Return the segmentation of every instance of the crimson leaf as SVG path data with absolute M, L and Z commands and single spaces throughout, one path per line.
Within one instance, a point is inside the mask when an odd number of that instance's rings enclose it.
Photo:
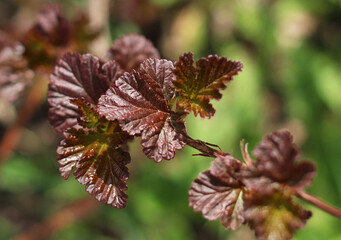
M 70 99 L 83 97 L 88 102 L 92 104 L 96 104 L 100 96 L 105 93 L 113 81 L 123 74 L 123 71 L 115 61 L 110 61 L 104 64 L 96 57 L 89 54 L 81 55 L 77 53 L 68 52 L 59 61 L 50 77 L 50 82 L 48 92 L 48 102 L 51 107 L 49 111 L 49 118 L 50 122 L 55 128 L 57 132 L 61 133 L 70 127 L 74 126 L 77 122 L 77 118 L 79 114 L 76 106 L 70 103 Z
M 172 70 L 174 69 L 172 62 L 166 60 L 154 59 L 147 59 L 141 64 L 139 72 L 134 71 L 125 74 L 114 82 L 114 86 L 109 89 L 100 99 L 98 105 L 98 112 L 109 120 L 118 120 L 122 129 L 132 135 L 141 135 L 141 142 L 145 154 L 159 163 L 163 159 L 173 159 L 176 149 L 181 149 L 184 145 L 180 131 L 184 131 L 184 123 L 180 120 L 176 118 L 174 113 L 170 111 L 169 101 L 174 95 Z M 181 126 L 180 128 L 174 126 Z
M 159 58 L 159 54 L 158 50 L 154 47 L 152 43 L 143 36 L 135 34 L 128 34 L 116 40 L 109 50 L 108 55 L 109 59 L 113 59 L 117 61 L 121 66 L 124 70 L 129 72 L 133 69 L 137 70 L 139 66 L 145 59 L 150 58 Z
M 241 162 L 232 157 L 227 155 L 228 156 L 219 156 L 212 162 L 211 169 L 200 173 L 199 177 L 195 179 L 189 192 L 189 204 L 196 212 L 201 212 L 205 218 L 211 221 L 221 218 L 222 224 L 228 229 L 233 230 L 237 230 L 245 220 L 243 213 L 244 209 L 243 204 L 243 195 L 242 184 L 234 174 L 245 167 Z
M 86 185 L 86 190 L 91 194 L 95 196 L 97 200 L 117 208 L 125 208 L 127 195 L 123 192 L 127 189 L 126 182 L 129 176 L 128 170 L 126 166 L 130 161 L 130 154 L 119 147 L 129 139 L 129 135 L 121 130 L 116 121 L 110 122 L 100 117 L 90 104 L 83 99 L 75 99 L 71 102 L 78 107 L 81 117 L 78 119 L 79 123 L 83 128 L 78 129 L 74 128 L 66 130 L 65 139 L 61 142 L 57 152 L 59 155 L 57 161 L 60 167 L 59 169 L 63 178 L 67 179 L 75 167 L 74 175 L 81 184 Z
M 311 217 L 311 212 L 305 210 L 299 205 L 293 202 L 292 195 L 292 191 L 289 189 L 273 189 L 273 192 L 265 194 L 261 194 L 248 190 L 244 195 L 245 218 L 246 218 L 251 228 L 255 230 L 255 233 L 258 239 L 265 240 L 271 239 L 282 240 L 287 240 L 292 238 L 294 230 L 301 228 L 305 225 L 306 220 Z
M 299 156 L 298 151 L 293 143 L 293 136 L 287 131 L 277 131 L 268 136 L 254 149 L 253 154 L 257 160 L 248 170 L 244 172 L 244 179 L 243 181 L 247 187 L 259 191 L 271 191 L 271 183 L 284 184 L 297 189 L 303 189 L 310 185 L 315 175 L 315 168 L 313 164 L 309 162 L 302 162 L 296 163 Z
M 180 57 L 178 62 L 175 63 L 175 68 L 174 73 L 177 79 L 174 83 L 175 88 L 179 92 L 180 96 L 177 106 L 181 109 L 188 113 L 192 111 L 196 117 L 198 113 L 202 118 L 207 117 L 212 117 L 216 111 L 210 103 L 209 104 L 210 99 L 214 99 L 219 100 L 222 96 L 219 90 L 222 90 L 226 88 L 225 83 L 231 81 L 233 76 L 237 74 L 241 70 L 243 66 L 241 62 L 228 60 L 226 58 L 215 55 L 211 55 L 206 58 L 202 58 L 196 61 L 196 66 L 194 66 L 193 53 L 186 53 Z

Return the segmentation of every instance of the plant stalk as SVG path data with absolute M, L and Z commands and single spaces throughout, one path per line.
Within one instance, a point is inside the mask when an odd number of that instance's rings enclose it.
M 187 145 L 192 147 L 196 149 L 202 153 L 197 155 L 215 158 L 216 157 L 218 153 L 222 153 L 222 151 L 220 149 L 218 150 L 211 147 L 209 145 L 218 147 L 219 148 L 218 146 L 207 143 L 200 140 L 195 140 L 190 137 L 187 134 L 185 137 L 185 142 Z
M 298 197 L 312 204 L 326 212 L 336 217 L 341 219 L 341 209 L 339 209 L 335 207 L 329 205 L 318 198 L 305 192 L 306 191 L 298 191 L 294 194 Z

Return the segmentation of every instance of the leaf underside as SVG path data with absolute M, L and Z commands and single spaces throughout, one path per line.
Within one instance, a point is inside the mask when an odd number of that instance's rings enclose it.
M 134 69 L 137 70 L 139 69 L 139 65 L 146 59 L 151 58 L 159 58 L 159 54 L 158 50 L 154 47 L 152 43 L 143 36 L 136 34 L 128 34 L 116 40 L 109 50 L 108 53 L 108 58 L 117 61 L 121 66 L 124 70 L 129 72 Z
M 79 123 L 83 128 L 79 129 L 73 128 L 67 130 L 64 139 L 57 150 L 59 156 L 57 160 L 62 177 L 66 180 L 75 168 L 74 174 L 76 178 L 81 184 L 86 185 L 86 190 L 98 200 L 116 208 L 122 208 L 126 206 L 127 195 L 124 190 L 127 190 L 126 182 L 129 176 L 128 170 L 126 166 L 130 161 L 130 154 L 120 147 L 123 144 L 129 139 L 129 135 L 121 130 L 117 121 L 110 122 L 100 117 L 94 109 L 83 99 L 76 99 L 72 101 L 79 109 L 81 116 Z
M 98 58 L 88 54 L 81 55 L 77 53 L 68 52 L 59 61 L 50 77 L 50 82 L 48 92 L 48 101 L 51 108 L 49 110 L 49 119 L 52 126 L 54 126 L 57 132 L 62 133 L 67 129 L 73 126 L 77 123 L 77 118 L 79 114 L 76 106 L 70 103 L 70 100 L 74 98 L 83 98 L 88 102 L 92 104 L 96 104 L 100 96 L 106 92 L 112 82 L 122 75 L 123 71 L 115 61 L 110 61 L 104 64 L 100 62 Z
M 186 53 L 180 57 L 178 62 L 175 63 L 175 68 L 174 73 L 176 77 L 176 81 L 174 83 L 175 88 L 180 93 L 180 98 L 177 104 L 178 108 L 188 113 L 192 111 L 196 117 L 198 113 L 202 118 L 207 117 L 212 117 L 216 111 L 210 103 L 211 99 L 219 100 L 222 96 L 219 90 L 222 90 L 226 88 L 225 82 L 226 83 L 232 80 L 234 75 L 237 75 L 243 66 L 241 62 L 228 60 L 226 58 L 215 55 L 211 55 L 206 58 L 202 58 L 196 61 L 196 66 L 194 66 L 193 53 Z

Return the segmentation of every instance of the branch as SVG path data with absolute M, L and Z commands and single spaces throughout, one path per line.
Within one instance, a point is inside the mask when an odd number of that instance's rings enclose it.
M 303 191 L 298 191 L 294 194 L 298 197 L 312 204 L 326 212 L 336 217 L 341 219 L 341 210 L 335 207 L 329 205 L 318 198 Z

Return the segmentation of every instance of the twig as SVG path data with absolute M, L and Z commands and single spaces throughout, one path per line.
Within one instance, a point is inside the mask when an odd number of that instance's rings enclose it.
M 200 151 L 202 153 L 198 154 L 194 154 L 208 157 L 212 157 L 215 158 L 219 152 L 222 152 L 218 146 L 204 142 L 200 140 L 195 140 L 190 137 L 187 135 L 186 134 L 185 139 L 186 144 Z M 219 148 L 219 150 L 215 149 L 209 146 L 214 146 Z
M 295 195 L 300 198 L 312 204 L 330 214 L 338 218 L 341 218 L 341 210 L 335 207 L 329 205 L 318 198 L 303 191 L 297 191 Z

